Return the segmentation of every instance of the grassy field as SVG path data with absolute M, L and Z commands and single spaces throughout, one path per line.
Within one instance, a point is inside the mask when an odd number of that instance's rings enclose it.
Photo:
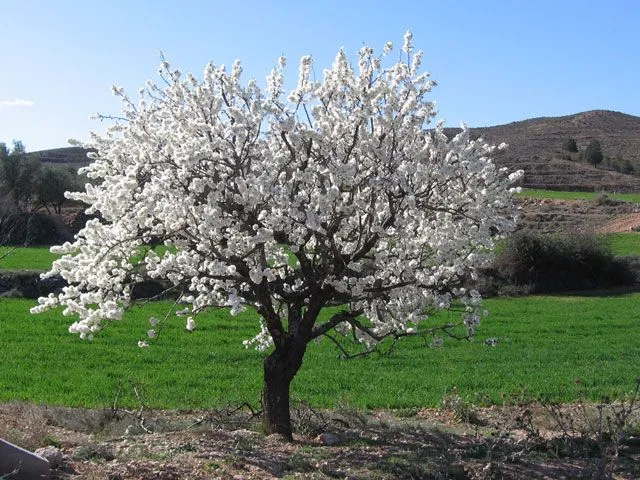
M 32 270 L 45 270 L 49 269 L 53 261 L 61 256 L 49 252 L 49 247 L 14 247 L 0 246 L 0 269 L 11 270 L 21 270 L 25 269 Z
M 542 199 L 578 200 L 595 200 L 602 195 L 603 192 L 585 192 L 563 191 L 559 191 L 532 189 L 524 189 L 521 193 L 517 194 L 518 197 L 524 197 Z M 610 198 L 635 203 L 640 203 L 640 193 L 624 194 L 611 193 L 605 192 Z
M 0 247 L 0 270 L 48 270 L 55 259 L 60 256 L 49 252 L 49 247 Z M 624 232 L 604 235 L 606 242 L 610 245 L 612 250 L 615 255 L 631 255 L 636 254 L 640 255 L 640 233 L 636 232 Z M 161 255 L 165 248 L 159 246 L 156 251 Z M 293 255 L 291 261 L 295 262 Z
M 640 232 L 624 232 L 620 233 L 612 233 L 603 235 L 605 239 L 614 254 L 618 256 L 635 255 L 640 255 Z
M 606 297 L 570 297 L 550 296 L 487 300 L 486 305 L 491 313 L 481 327 L 474 343 L 449 341 L 443 348 L 428 349 L 420 339 L 404 339 L 389 356 L 368 356 L 348 361 L 339 360 L 337 350 L 327 341 L 309 346 L 302 370 L 293 382 L 292 395 L 319 407 L 346 405 L 362 408 L 437 406 L 447 391 L 456 386 L 460 395 L 474 403 L 498 403 L 522 394 L 530 397 L 547 396 L 560 401 L 575 401 L 577 388 L 583 389 L 590 399 L 629 391 L 640 374 L 640 293 Z M 18 401 L 75 406 L 104 406 L 112 404 L 119 390 L 119 404 L 135 406 L 134 385 L 151 407 L 191 409 L 247 402 L 257 405 L 262 382 L 261 375 L 262 354 L 243 347 L 241 341 L 255 335 L 258 321 L 250 311 L 234 318 L 223 312 L 210 312 L 198 318 L 198 329 L 190 334 L 184 331 L 183 319 L 171 318 L 150 348 L 138 348 L 135 342 L 146 337 L 149 315 L 161 316 L 171 305 L 163 302 L 132 309 L 125 320 L 109 326 L 90 343 L 66 332 L 71 319 L 54 312 L 33 316 L 27 312 L 33 300 L 0 299 L 0 350 L 4 356 L 0 369 L 0 401 Z M 488 338 L 497 338 L 499 346 L 489 347 L 483 342 Z
M 0 269 L 9 270 L 48 270 L 51 266 L 52 262 L 61 256 L 57 254 L 54 254 L 49 251 L 50 247 L 14 247 L 0 246 Z M 154 249 L 161 256 L 168 248 L 163 246 L 159 246 Z M 131 261 L 136 262 L 141 260 L 142 254 L 132 257 Z

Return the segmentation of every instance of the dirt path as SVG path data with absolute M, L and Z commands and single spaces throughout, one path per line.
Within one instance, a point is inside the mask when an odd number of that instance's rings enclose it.
M 595 233 L 607 233 L 628 232 L 636 228 L 640 227 L 640 213 L 631 213 L 633 214 L 621 215 L 611 220 L 596 228 Z

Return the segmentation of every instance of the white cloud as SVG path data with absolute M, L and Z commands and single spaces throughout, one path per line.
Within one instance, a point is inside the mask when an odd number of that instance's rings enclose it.
M 0 100 L 0 108 L 5 107 L 31 107 L 35 105 L 36 104 L 32 101 L 19 98 L 17 98 L 13 100 Z

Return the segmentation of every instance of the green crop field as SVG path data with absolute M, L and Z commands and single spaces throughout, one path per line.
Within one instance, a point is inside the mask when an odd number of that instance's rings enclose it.
M 48 247 L 0 247 L 0 270 L 48 270 L 55 259 L 59 258 L 59 255 L 50 253 Z M 636 232 L 626 232 L 624 233 L 613 233 L 604 235 L 605 242 L 610 246 L 613 253 L 620 256 L 629 255 L 640 255 L 640 233 Z M 2 258 L 5 252 L 9 254 Z M 291 262 L 295 262 L 293 255 Z
M 46 270 L 50 269 L 52 262 L 60 257 L 60 255 L 51 253 L 49 247 L 14 247 L 0 246 L 0 270 Z M 162 245 L 154 248 L 157 254 L 162 255 L 169 248 Z M 141 255 L 132 257 L 131 262 L 141 261 L 142 256 L 142 251 Z
M 11 270 L 46 270 L 50 268 L 52 262 L 61 256 L 49 252 L 49 247 L 14 247 L 0 246 L 0 269 Z
M 605 234 L 604 238 L 610 247 L 613 253 L 618 256 L 635 255 L 640 255 L 640 232 L 624 232 L 620 233 L 613 233 Z
M 55 259 L 60 256 L 49 252 L 49 247 L 0 247 L 0 270 L 48 270 Z M 636 232 L 629 232 L 625 233 L 604 234 L 605 241 L 611 246 L 612 250 L 615 255 L 631 255 L 636 254 L 640 255 L 640 233 Z M 156 247 L 157 253 L 161 255 L 166 249 L 166 247 Z M 291 262 L 295 262 L 295 257 L 291 254 Z
M 534 189 L 522 189 L 524 190 L 515 196 L 522 197 L 542 199 L 576 200 L 595 200 L 603 194 L 603 192 L 586 192 L 564 191 L 558 191 Z M 623 194 L 604 192 L 611 198 L 613 199 L 636 203 L 640 203 L 640 193 Z
M 373 355 L 348 361 L 340 360 L 336 348 L 328 341 L 309 345 L 304 365 L 292 385 L 292 395 L 319 407 L 346 405 L 363 408 L 438 406 L 445 392 L 455 386 L 461 396 L 475 403 L 498 403 L 522 394 L 534 399 L 542 395 L 561 401 L 575 401 L 578 388 L 595 401 L 603 395 L 623 394 L 631 389 L 640 373 L 640 293 L 606 297 L 578 297 L 542 296 L 486 300 L 486 306 L 492 314 L 483 321 L 474 343 L 449 341 L 441 348 L 427 348 L 419 338 L 403 339 L 388 356 Z M 120 405 L 135 406 L 134 385 L 150 407 L 188 409 L 235 404 L 245 400 L 257 406 L 261 385 L 261 353 L 243 347 L 242 342 L 257 332 L 257 319 L 252 311 L 233 318 L 223 311 L 209 312 L 198 317 L 198 327 L 192 334 L 184 331 L 184 319 L 171 317 L 149 348 L 139 348 L 136 341 L 145 339 L 150 314 L 160 317 L 172 304 L 160 302 L 132 308 L 123 321 L 115 322 L 89 343 L 66 331 L 71 320 L 56 311 L 33 316 L 27 312 L 33 300 L 0 299 L 0 349 L 3 359 L 0 369 L 0 401 L 19 401 L 72 406 L 104 406 L 112 404 L 118 391 Z M 485 344 L 486 338 L 496 338 L 499 345 L 492 347 Z

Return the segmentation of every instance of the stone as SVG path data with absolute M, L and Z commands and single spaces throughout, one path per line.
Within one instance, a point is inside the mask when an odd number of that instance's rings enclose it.
M 317 437 L 317 439 L 321 444 L 329 446 L 333 446 L 342 443 L 342 437 L 336 433 L 328 432 L 324 432 Z
M 12 480 L 29 480 L 46 479 L 50 477 L 51 467 L 47 460 L 33 453 L 4 440 L 0 439 L 0 478 L 9 478 Z
M 34 453 L 39 456 L 46 459 L 49 463 L 51 469 L 56 469 L 60 468 L 63 464 L 65 460 L 64 456 L 61 450 L 55 447 L 51 446 L 41 448 L 37 449 Z

